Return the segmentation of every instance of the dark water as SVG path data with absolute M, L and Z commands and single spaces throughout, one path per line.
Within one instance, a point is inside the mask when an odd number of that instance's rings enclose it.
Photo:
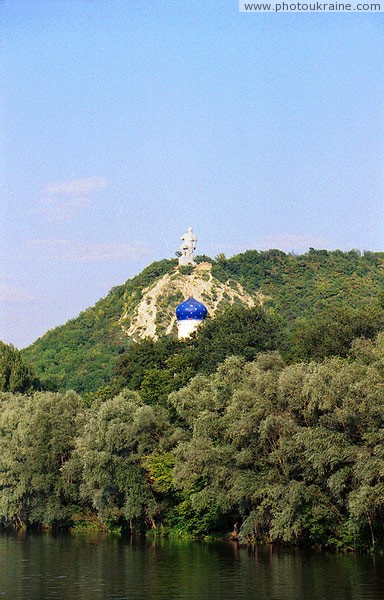
M 138 600 L 208 599 L 213 600 L 235 599 L 280 600 L 316 599 L 365 600 L 384 599 L 384 559 L 365 556 L 331 554 L 265 547 L 250 550 L 230 543 L 203 543 L 164 541 L 155 543 L 110 537 L 31 535 L 0 535 L 0 598 L 38 600 L 52 599 L 75 600 L 123 599 Z

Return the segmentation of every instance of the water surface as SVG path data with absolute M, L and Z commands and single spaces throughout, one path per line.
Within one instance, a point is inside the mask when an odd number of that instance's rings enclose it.
M 73 600 L 125 599 L 134 600 L 240 599 L 269 600 L 332 600 L 376 600 L 384 598 L 384 559 L 379 557 L 337 554 L 271 547 L 259 547 L 252 549 L 225 542 L 209 543 L 165 541 L 155 542 L 108 537 L 83 535 L 19 534 L 2 534 L 0 538 L 0 598 L 36 600 L 54 599 Z

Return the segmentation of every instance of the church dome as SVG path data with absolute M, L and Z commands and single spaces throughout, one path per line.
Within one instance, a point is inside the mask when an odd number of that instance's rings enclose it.
M 202 320 L 206 318 L 207 314 L 207 309 L 204 304 L 201 303 L 191 297 L 180 304 L 176 309 L 176 316 L 178 321 L 193 320 Z

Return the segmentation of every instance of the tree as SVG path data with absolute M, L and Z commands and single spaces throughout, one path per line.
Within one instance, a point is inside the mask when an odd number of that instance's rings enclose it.
M 144 405 L 136 392 L 125 390 L 117 396 L 98 405 L 92 405 L 84 431 L 77 443 L 77 457 L 81 466 L 81 497 L 90 504 L 104 522 L 111 525 L 128 524 L 131 531 L 149 528 L 156 525 L 154 520 L 157 508 L 156 501 L 147 478 L 146 472 L 141 463 L 142 458 L 156 449 L 161 449 L 163 438 L 169 436 L 170 428 L 164 408 Z
M 368 339 L 374 339 L 380 331 L 384 330 L 384 310 L 380 305 L 375 303 L 357 309 L 344 305 L 340 307 L 330 307 L 304 320 L 299 320 L 293 329 L 293 354 L 296 359 L 307 360 L 320 360 L 325 357 L 336 356 L 346 357 L 350 350 L 353 340 L 360 337 Z
M 65 467 L 71 456 L 76 435 L 81 423 L 81 400 L 74 392 L 58 393 L 40 392 L 30 396 L 15 396 L 10 394 L 2 396 L 2 410 L 0 416 L 0 429 L 2 433 L 0 440 L 0 517 L 5 525 L 28 526 L 50 525 L 55 526 L 66 526 L 70 523 L 74 505 L 77 501 L 77 491 L 75 483 L 64 476 Z
M 354 342 L 350 359 L 330 358 L 320 363 L 304 363 L 286 366 L 276 353 L 261 353 L 252 363 L 238 357 L 229 358 L 211 375 L 197 375 L 184 388 L 170 395 L 169 401 L 188 433 L 189 438 L 179 443 L 174 452 L 176 461 L 174 471 L 175 484 L 184 496 L 189 511 L 182 513 L 184 528 L 191 518 L 191 529 L 196 530 L 196 516 L 202 520 L 201 532 L 206 527 L 213 529 L 233 518 L 241 524 L 240 537 L 245 540 L 261 540 L 355 548 L 383 545 L 384 484 L 383 441 L 384 415 L 384 333 L 374 341 L 360 339 Z
M 0 391 L 20 392 L 23 393 L 33 391 L 31 390 L 39 389 L 40 385 L 38 380 L 31 367 L 24 364 L 20 352 L 11 345 L 8 345 L 0 341 Z
M 260 352 L 276 349 L 281 341 L 281 333 L 279 320 L 260 306 L 249 308 L 242 305 L 232 305 L 214 319 L 208 320 L 197 334 L 193 343 L 195 355 L 195 361 L 198 371 L 206 373 L 213 372 L 217 365 L 224 361 L 226 357 L 236 355 L 242 356 L 251 361 Z
M 120 355 L 115 368 L 115 375 L 121 387 L 128 387 L 134 390 L 139 390 L 144 377 L 147 372 L 152 369 L 158 369 L 164 367 L 168 357 L 175 353 L 180 346 L 180 342 L 174 338 L 168 337 L 164 337 L 156 341 L 150 338 L 146 338 L 138 342 L 131 343 L 125 352 Z

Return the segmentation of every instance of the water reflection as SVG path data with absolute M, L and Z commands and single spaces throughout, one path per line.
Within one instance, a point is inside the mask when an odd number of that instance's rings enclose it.
M 375 600 L 383 598 L 384 582 L 384 560 L 380 557 L 334 554 L 268 547 L 246 548 L 228 543 L 200 543 L 165 541 L 153 542 L 98 536 L 37 535 L 23 534 L 7 535 L 0 535 L 0 598 L 38 600 L 58 598 L 68 600 L 83 599 L 176 600 L 199 599 L 221 600 L 225 598 L 261 600 L 335 599 L 352 600 Z

